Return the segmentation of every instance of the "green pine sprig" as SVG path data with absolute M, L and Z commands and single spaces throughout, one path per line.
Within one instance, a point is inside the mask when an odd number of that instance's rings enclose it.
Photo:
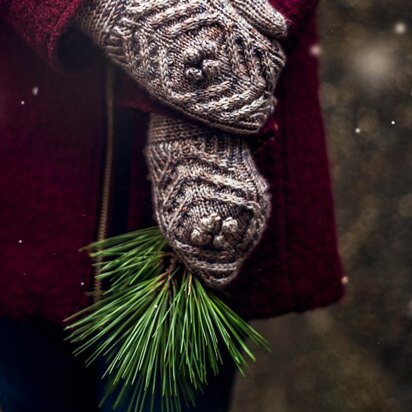
M 166 242 L 159 228 L 152 227 L 94 243 L 86 248 L 93 259 L 98 272 L 97 278 L 110 284 L 99 301 L 67 319 L 70 324 L 67 328 L 70 332 L 69 340 L 76 345 L 75 355 L 87 354 L 87 366 L 101 358 L 106 359 L 106 370 L 104 376 L 110 377 L 110 384 L 103 402 L 112 394 L 116 393 L 115 409 L 127 398 L 129 402 L 128 412 L 140 412 L 149 404 L 154 411 L 156 394 L 161 394 L 161 412 L 181 412 L 183 403 L 188 406 L 195 404 L 196 396 L 207 384 L 209 373 L 218 374 L 222 361 L 221 347 L 225 347 L 240 372 L 244 374 L 248 359 L 256 360 L 246 341 L 268 349 L 268 342 L 256 331 L 179 263 L 175 255 L 165 251 Z

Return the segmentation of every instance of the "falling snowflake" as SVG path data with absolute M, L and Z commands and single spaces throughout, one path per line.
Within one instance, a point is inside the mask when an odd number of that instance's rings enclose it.
M 358 134 L 362 133 L 361 132 L 361 130 L 359 127 L 355 129 L 355 133 Z
M 35 96 L 37 96 L 39 91 L 39 87 L 36 86 L 32 88 L 32 94 Z
M 404 22 L 400 21 L 394 25 L 394 32 L 399 35 L 402 35 L 406 33 L 408 29 L 406 24 Z
M 311 55 L 316 57 L 321 55 L 322 53 L 322 49 L 320 45 L 319 44 L 315 44 L 310 47 L 309 52 Z

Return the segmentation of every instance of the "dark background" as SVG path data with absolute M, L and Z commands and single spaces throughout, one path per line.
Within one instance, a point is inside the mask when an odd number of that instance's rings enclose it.
M 308 52 L 320 54 L 321 62 L 322 95 L 335 190 L 340 248 L 349 282 L 347 297 L 335 307 L 302 315 L 290 315 L 273 320 L 256 322 L 255 326 L 271 341 L 272 354 L 258 353 L 258 361 L 251 366 L 246 378 L 238 378 L 232 412 L 412 412 L 412 166 L 412 5 L 410 0 L 323 0 L 319 15 L 321 42 Z

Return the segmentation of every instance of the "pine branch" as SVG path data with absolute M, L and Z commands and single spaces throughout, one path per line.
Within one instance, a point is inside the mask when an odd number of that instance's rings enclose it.
M 206 386 L 209 373 L 217 375 L 222 364 L 221 346 L 225 347 L 240 372 L 244 374 L 248 359 L 256 360 L 246 341 L 268 349 L 268 342 L 257 332 L 180 264 L 173 254 L 165 252 L 166 241 L 158 228 L 152 227 L 98 242 L 85 248 L 99 267 L 99 278 L 104 279 L 110 283 L 101 300 L 67 319 L 70 324 L 66 329 L 70 331 L 69 341 L 76 345 L 75 355 L 87 353 L 87 366 L 102 358 L 106 360 L 105 376 L 109 377 L 110 383 L 103 402 L 112 394 L 116 394 L 115 408 L 127 400 L 129 404 L 128 412 L 141 412 L 148 404 L 154 411 L 155 399 L 160 395 L 162 412 L 181 412 L 183 403 L 188 406 L 195 404 L 196 396 Z

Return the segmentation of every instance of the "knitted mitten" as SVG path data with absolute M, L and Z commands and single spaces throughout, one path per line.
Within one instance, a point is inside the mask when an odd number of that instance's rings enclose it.
M 275 38 L 284 35 L 286 31 L 286 20 L 264 0 L 89 0 L 76 18 L 77 26 L 93 38 L 96 43 L 104 49 L 109 57 L 124 68 L 131 76 L 157 98 L 192 117 L 222 129 L 244 133 L 255 133 L 265 122 L 273 109 L 272 92 L 284 63 L 284 55 Z
M 251 156 L 250 150 L 243 138 L 211 130 L 190 123 L 157 114 L 151 114 L 148 145 L 146 151 L 153 188 L 155 209 L 158 223 L 170 245 L 189 269 L 199 276 L 208 285 L 216 288 L 225 286 L 236 276 L 243 261 L 259 240 L 264 229 L 269 212 L 270 206 L 266 182 L 257 170 Z

